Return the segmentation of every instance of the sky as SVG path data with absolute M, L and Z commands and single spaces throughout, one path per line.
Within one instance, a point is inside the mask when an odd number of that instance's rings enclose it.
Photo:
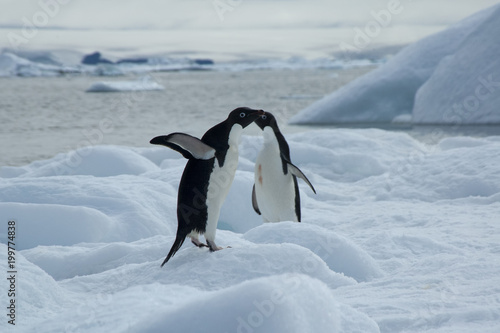
M 399 4 L 402 9 L 396 20 L 401 23 L 419 25 L 445 25 L 456 21 L 479 10 L 499 2 L 491 0 L 354 0 L 350 1 L 338 0 L 165 0 L 38 0 L 1 0 L 0 26 L 21 26 L 23 17 L 30 18 L 44 8 L 53 8 L 53 14 L 46 26 L 54 27 L 122 29 L 187 29 L 270 28 L 313 28 L 360 24 L 371 18 L 369 13 L 387 8 L 389 3 Z
M 299 55 L 309 57 L 315 57 L 333 52 L 341 41 L 353 43 L 356 29 L 364 30 L 379 14 L 386 23 L 373 39 L 372 44 L 407 44 L 439 30 L 477 11 L 499 2 L 491 0 L 351 0 L 162 0 L 0 0 L 0 48 L 9 48 L 14 43 L 7 36 L 13 33 L 22 34 L 27 25 L 32 24 L 37 28 L 36 36 L 18 46 L 23 49 L 60 49 L 66 47 L 88 52 L 93 49 L 106 49 L 111 53 L 152 53 L 173 52 L 198 53 L 204 55 L 225 54 L 240 55 L 250 52 L 257 55 L 268 56 Z

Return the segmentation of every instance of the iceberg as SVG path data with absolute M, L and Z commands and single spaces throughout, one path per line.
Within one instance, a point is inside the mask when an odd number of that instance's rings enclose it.
M 104 58 L 103 59 L 100 52 L 94 52 L 94 53 L 86 55 L 85 55 L 81 61 L 82 64 L 89 65 L 106 64 L 110 64 L 114 63 L 109 60 Z
M 53 59 L 51 54 L 44 52 L 35 53 L 30 54 L 26 52 L 20 54 L 16 54 L 9 52 L 0 53 L 0 77 L 12 77 L 17 76 L 26 77 L 59 76 L 65 74 L 77 74 L 81 73 L 80 68 L 69 66 L 59 64 Z
M 312 104 L 292 118 L 290 122 L 295 124 L 318 123 L 356 123 L 377 122 L 381 123 L 398 122 L 408 117 L 403 115 L 412 114 L 412 122 L 418 124 L 485 124 L 500 123 L 500 112 L 498 108 L 500 101 L 500 68 L 499 64 L 500 44 L 496 43 L 500 30 L 500 5 L 496 5 L 466 18 L 443 31 L 430 36 L 408 46 L 383 65 Z
M 139 79 L 132 81 L 109 81 L 97 82 L 91 85 L 85 92 L 112 92 L 135 91 L 141 91 L 162 90 L 165 88 L 156 82 L 149 76 L 146 76 Z

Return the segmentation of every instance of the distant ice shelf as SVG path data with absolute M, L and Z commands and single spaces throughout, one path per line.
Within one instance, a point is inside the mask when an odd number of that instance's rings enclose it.
M 98 62 L 92 65 L 79 63 L 74 61 L 74 54 L 69 61 L 64 56 L 60 56 L 61 52 L 73 54 L 78 52 L 71 50 L 57 51 L 30 51 L 17 52 L 10 50 L 2 50 L 0 54 L 0 77 L 43 77 L 73 75 L 82 75 L 110 77 L 161 72 L 190 71 L 222 71 L 237 72 L 257 70 L 286 70 L 309 69 L 337 69 L 376 65 L 380 64 L 383 60 L 358 59 L 350 61 L 345 61 L 331 57 L 308 59 L 300 57 L 278 58 L 248 58 L 239 60 L 218 62 L 210 59 L 194 59 L 183 57 L 166 57 L 155 56 L 132 59 L 123 59 L 113 63 L 109 61 Z

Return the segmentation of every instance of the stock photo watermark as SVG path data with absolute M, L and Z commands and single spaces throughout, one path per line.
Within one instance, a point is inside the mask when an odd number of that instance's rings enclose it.
M 20 33 L 10 32 L 6 35 L 11 47 L 16 50 L 22 45 L 27 43 L 38 35 L 40 29 L 45 28 L 60 12 L 62 7 L 73 1 L 71 0 L 38 0 L 38 9 L 31 15 L 21 17 L 22 27 Z
M 275 312 L 276 307 L 284 303 L 286 299 L 285 287 L 281 288 L 275 289 L 271 292 L 269 299 L 258 300 L 254 300 L 252 304 L 255 310 L 251 311 L 246 317 L 238 316 L 236 320 L 238 325 L 237 328 L 237 333 L 252 333 L 264 324 L 266 319 L 270 318 Z M 294 288 L 298 288 L 297 284 Z M 301 282 L 296 282 L 299 284 Z
M 237 333 L 251 333 L 256 332 L 258 328 L 264 325 L 265 321 L 271 317 L 276 311 L 279 306 L 285 303 L 287 296 L 300 289 L 302 282 L 298 276 L 294 276 L 284 281 L 284 285 L 271 291 L 269 298 L 263 299 L 256 299 L 252 301 L 253 309 L 246 315 L 237 317 Z M 329 236 L 325 239 L 319 237 L 317 246 L 310 251 L 314 252 L 303 258 L 303 260 L 291 268 L 299 274 L 304 274 L 313 277 L 318 269 L 318 263 L 325 261 L 335 252 L 329 243 L 334 244 L 334 240 L 329 241 Z M 316 260 L 315 256 L 319 256 L 321 260 Z
M 371 10 L 370 15 L 373 19 L 368 21 L 363 27 L 357 27 L 353 28 L 354 34 L 351 44 L 343 41 L 339 45 L 342 54 L 346 61 L 351 61 L 352 55 L 363 50 L 373 43 L 374 40 L 379 37 L 383 30 L 391 25 L 394 16 L 400 15 L 403 12 L 404 8 L 400 0 L 389 0 L 385 8 L 377 10 Z M 410 0 L 405 0 L 409 2 Z
M 500 89 L 500 81 L 494 81 L 493 75 L 489 74 L 485 79 L 482 75 L 477 78 L 478 83 L 475 88 L 473 93 L 469 94 L 460 101 L 453 104 L 443 115 L 443 120 L 447 123 L 459 126 L 467 122 L 480 108 L 482 104 L 492 97 L 492 95 Z
M 219 17 L 220 21 L 224 21 L 225 20 L 225 16 L 227 12 L 232 12 L 243 3 L 243 0 L 212 0 L 212 4 L 214 9 Z
M 7 239 L 6 237 L 7 253 L 6 272 L 8 284 L 6 294 L 8 298 L 8 302 L 6 307 L 7 311 L 6 315 L 8 324 L 15 326 L 17 318 L 17 311 L 18 303 L 16 298 L 18 293 L 17 287 L 18 283 L 18 274 L 16 256 L 17 228 L 17 224 L 16 220 L 9 220 L 6 224 L 6 231 Z

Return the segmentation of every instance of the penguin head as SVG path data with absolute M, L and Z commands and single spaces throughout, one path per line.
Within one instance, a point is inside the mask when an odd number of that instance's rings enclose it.
M 263 110 L 257 110 L 246 107 L 239 107 L 232 111 L 229 115 L 227 120 L 231 125 L 238 124 L 245 128 L 257 119 L 266 114 Z
M 269 126 L 274 129 L 277 128 L 277 123 L 276 119 L 271 113 L 267 112 L 264 112 L 266 113 L 256 120 L 255 121 L 255 122 L 263 131 L 266 126 Z

